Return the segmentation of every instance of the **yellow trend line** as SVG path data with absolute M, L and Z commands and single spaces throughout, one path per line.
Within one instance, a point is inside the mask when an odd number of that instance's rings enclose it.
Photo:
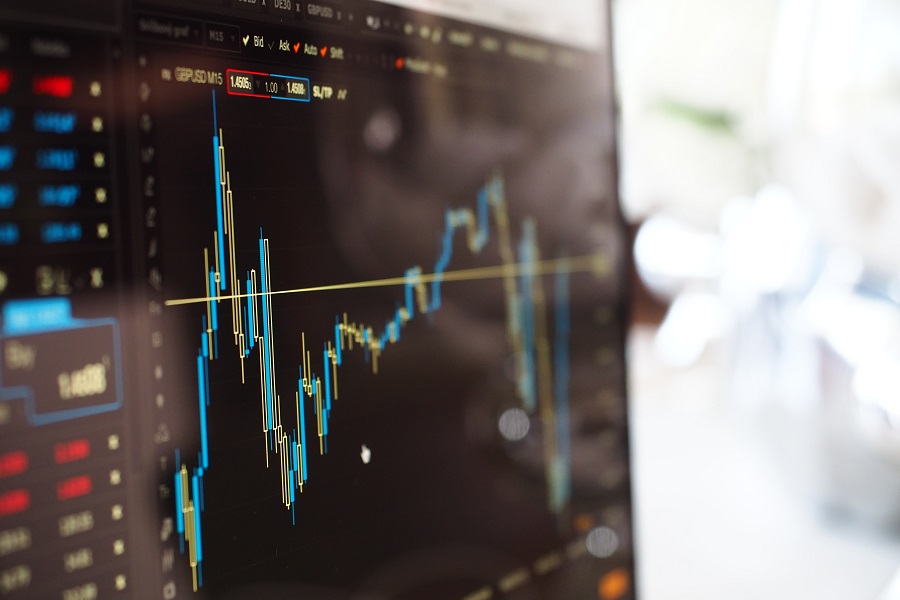
M 419 275 L 416 279 L 417 283 L 425 284 L 440 280 L 444 282 L 501 278 L 522 274 L 527 268 L 533 275 L 545 275 L 566 272 L 570 273 L 591 271 L 600 276 L 609 275 L 611 268 L 611 259 L 605 254 L 591 254 L 579 256 L 474 268 Z M 410 281 L 405 276 L 339 284 L 251 293 L 166 300 L 164 304 L 168 306 L 175 306 L 227 300 L 276 295 L 392 286 L 405 284 Z

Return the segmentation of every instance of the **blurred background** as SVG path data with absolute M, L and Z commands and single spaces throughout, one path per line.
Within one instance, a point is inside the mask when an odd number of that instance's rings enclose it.
M 900 584 L 892 582 L 900 563 L 900 3 L 895 0 L 614 0 L 616 62 L 621 110 L 621 196 L 634 233 L 634 310 L 630 344 L 640 590 L 646 600 L 795 598 L 892 600 L 900 598 Z

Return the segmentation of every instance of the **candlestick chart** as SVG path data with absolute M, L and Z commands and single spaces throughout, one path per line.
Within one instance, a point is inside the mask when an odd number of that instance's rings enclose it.
M 214 169 L 215 224 L 202 257 L 203 296 L 167 300 L 171 309 L 197 310 L 196 399 L 199 415 L 199 451 L 192 461 L 176 450 L 174 484 L 176 526 L 183 553 L 188 557 L 195 591 L 203 585 L 205 479 L 210 470 L 218 468 L 210 449 L 209 413 L 217 408 L 211 385 L 210 365 L 230 354 L 239 361 L 241 385 L 258 376 L 258 433 L 263 451 L 258 468 L 272 471 L 271 485 L 280 491 L 280 504 L 294 525 L 303 511 L 301 493 L 316 484 L 315 469 L 327 469 L 330 435 L 341 423 L 331 417 L 343 398 L 341 370 L 351 355 L 360 355 L 376 384 L 384 359 L 394 345 L 402 344 L 406 329 L 414 323 L 423 328 L 443 307 L 443 286 L 457 281 L 486 280 L 502 289 L 506 341 L 513 355 L 513 390 L 520 409 L 542 424 L 541 448 L 546 509 L 557 516 L 565 513 L 571 496 L 571 451 L 568 398 L 569 276 L 576 272 L 601 273 L 610 266 L 602 254 L 548 258 L 541 257 L 535 220 L 526 218 L 515 224 L 509 216 L 503 173 L 491 172 L 467 205 L 447 208 L 442 223 L 434 223 L 439 251 L 432 261 L 411 266 L 397 277 L 283 289 L 274 289 L 271 255 L 279 240 L 270 239 L 261 228 L 255 240 L 238 239 L 236 223 L 242 216 L 242 198 L 231 181 L 241 176 L 228 161 L 228 131 L 217 122 L 214 93 L 211 145 Z M 292 335 L 300 340 L 301 355 L 276 359 L 275 329 L 280 326 L 276 303 L 291 295 L 376 287 L 396 288 L 397 303 L 386 310 L 383 322 L 358 321 L 350 312 L 336 306 L 327 339 L 314 339 L 297 323 Z M 455 270 L 455 259 L 464 254 L 475 257 L 492 244 L 501 264 Z M 277 367 L 283 360 L 295 364 L 296 371 Z M 242 264 L 239 256 L 254 256 L 250 264 Z M 544 286 L 543 278 L 552 278 L 552 285 Z

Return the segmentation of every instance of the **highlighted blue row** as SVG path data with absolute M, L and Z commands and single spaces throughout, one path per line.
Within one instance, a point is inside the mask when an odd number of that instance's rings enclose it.
M 84 349 L 79 346 L 87 339 L 93 351 L 102 352 L 108 371 L 106 375 L 108 385 L 105 390 L 92 397 L 91 402 L 71 404 L 55 402 L 49 396 L 36 394 L 34 375 L 0 364 L 0 402 L 20 401 L 24 403 L 25 416 L 31 426 L 42 426 L 105 413 L 121 408 L 124 394 L 121 367 L 121 345 L 118 321 L 113 318 L 73 319 L 71 300 L 57 297 L 8 301 L 3 305 L 0 337 L 33 338 L 26 345 L 45 349 L 36 351 L 37 356 L 51 357 L 43 351 L 54 347 L 52 362 L 58 360 L 77 361 Z M 93 344 L 104 344 L 103 348 Z
M 83 228 L 81 224 L 77 222 L 50 222 L 41 226 L 41 242 L 48 244 L 54 244 L 78 242 L 83 239 Z M 21 240 L 21 231 L 17 223 L 0 222 L 0 246 L 10 246 L 18 244 Z
M 68 208 L 74 206 L 81 196 L 81 187 L 77 184 L 64 184 L 60 185 L 46 185 L 38 187 L 37 196 L 39 205 L 45 207 L 55 207 Z M 16 202 L 19 190 L 17 185 L 12 183 L 0 183 L 0 210 L 12 208 Z
M 74 133 L 77 122 L 77 117 L 76 113 L 69 111 L 36 111 L 33 117 L 32 122 L 34 131 L 41 133 L 66 134 L 70 134 Z M 7 133 L 11 131 L 15 116 L 15 111 L 9 107 L 0 107 L 0 133 Z
M 34 333 L 66 327 L 73 323 L 71 301 L 66 298 L 45 298 L 41 299 L 10 301 L 3 305 L 2 314 L 2 334 L 8 336 Z

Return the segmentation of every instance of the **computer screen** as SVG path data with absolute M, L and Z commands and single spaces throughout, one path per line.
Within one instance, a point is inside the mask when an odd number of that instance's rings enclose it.
M 252 598 L 359 599 L 633 598 L 635 593 L 624 347 L 628 258 L 616 190 L 615 114 L 608 3 L 241 0 L 99 0 L 89 3 L 11 0 L 0 6 L 0 595 L 12 598 Z

